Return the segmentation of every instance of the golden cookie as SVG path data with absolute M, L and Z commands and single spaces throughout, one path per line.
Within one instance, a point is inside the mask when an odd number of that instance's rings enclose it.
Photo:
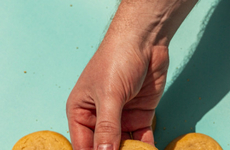
M 62 135 L 56 132 L 50 131 L 39 131 L 27 135 L 21 138 L 14 146 L 12 150 L 72 150 L 72 147 L 69 141 Z
M 178 137 L 171 142 L 165 149 L 166 150 L 222 150 L 221 146 L 212 138 L 206 135 L 199 133 L 189 133 Z
M 136 140 L 126 140 L 122 142 L 120 148 L 120 150 L 158 150 L 157 148 L 149 144 Z
M 152 122 L 152 129 L 154 133 L 156 126 L 156 116 L 155 114 Z

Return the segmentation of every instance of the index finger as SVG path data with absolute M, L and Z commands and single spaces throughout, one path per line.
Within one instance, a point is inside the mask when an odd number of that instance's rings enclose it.
M 75 120 L 73 118 L 69 118 L 68 120 L 69 124 L 70 135 L 72 144 L 73 150 L 93 150 L 93 141 L 94 133 L 92 129 L 84 125 L 79 123 Z

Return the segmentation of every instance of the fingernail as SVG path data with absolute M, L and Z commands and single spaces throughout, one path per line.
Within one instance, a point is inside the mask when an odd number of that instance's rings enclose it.
M 113 150 L 113 148 L 112 144 L 101 144 L 98 146 L 98 150 Z

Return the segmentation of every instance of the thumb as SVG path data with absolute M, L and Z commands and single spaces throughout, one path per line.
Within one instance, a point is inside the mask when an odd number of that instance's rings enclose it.
M 123 106 L 122 103 L 116 100 L 113 100 L 108 99 L 104 100 L 101 100 L 96 107 L 97 107 L 97 118 L 94 136 L 94 149 L 97 150 L 118 150 L 120 145 L 121 133 L 121 115 Z

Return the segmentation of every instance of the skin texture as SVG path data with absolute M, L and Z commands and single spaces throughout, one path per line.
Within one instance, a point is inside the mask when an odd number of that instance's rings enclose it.
M 123 0 L 120 5 L 102 42 L 98 49 L 80 76 L 67 101 L 67 115 L 69 126 L 71 139 L 74 150 L 98 150 L 103 147 L 109 149 L 118 150 L 121 140 L 131 139 L 129 132 L 132 132 L 134 139 L 154 145 L 153 133 L 151 127 L 152 120 L 157 106 L 164 90 L 169 62 L 168 49 L 168 45 L 172 37 L 184 19 L 196 3 L 196 0 Z

